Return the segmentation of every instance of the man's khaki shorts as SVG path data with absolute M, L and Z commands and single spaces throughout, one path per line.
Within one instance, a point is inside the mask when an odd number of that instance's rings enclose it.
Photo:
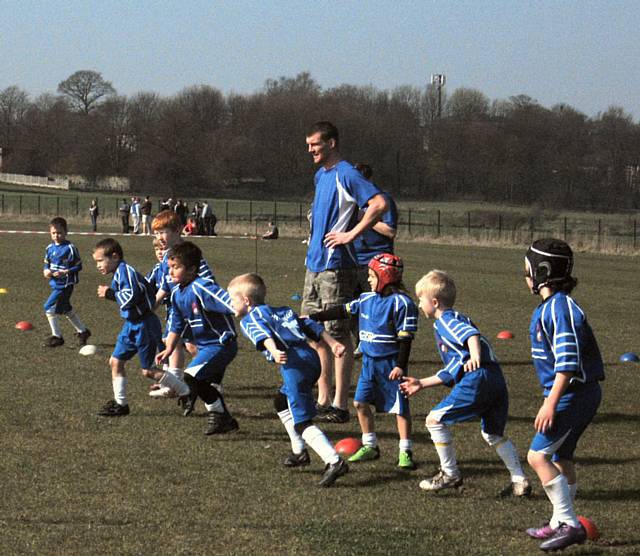
M 353 300 L 357 281 L 357 271 L 355 267 L 348 269 L 339 269 L 323 271 L 318 273 L 306 271 L 301 314 L 309 315 L 339 305 L 343 305 Z M 338 340 L 347 339 L 350 334 L 349 318 L 344 320 L 325 321 L 325 328 L 329 334 Z

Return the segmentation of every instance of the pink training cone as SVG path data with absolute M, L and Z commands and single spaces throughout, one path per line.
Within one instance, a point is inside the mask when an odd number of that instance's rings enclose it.
M 514 333 L 508 330 L 502 330 L 497 334 L 497 338 L 500 339 L 504 340 L 509 339 L 513 339 L 514 337 Z

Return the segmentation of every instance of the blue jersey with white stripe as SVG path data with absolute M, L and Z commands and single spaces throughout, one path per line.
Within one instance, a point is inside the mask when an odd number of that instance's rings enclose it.
M 367 265 L 374 256 L 381 253 L 394 253 L 394 240 L 370 228 L 357 237 L 353 242 L 355 247 L 358 265 L 362 266 Z M 381 192 L 387 202 L 388 208 L 379 220 L 393 229 L 397 229 L 398 221 L 397 207 L 392 197 L 387 192 Z
M 152 313 L 155 301 L 155 297 L 153 288 L 142 274 L 122 260 L 116 269 L 110 286 L 113 291 L 120 310 L 120 316 L 126 320 L 136 322 Z
M 359 320 L 359 329 L 360 351 L 369 357 L 378 358 L 396 355 L 399 350 L 398 341 L 403 338 L 412 338 L 417 330 L 418 316 L 418 311 L 417 307 L 411 298 L 403 292 L 394 292 L 388 295 L 384 296 L 374 292 L 365 292 L 356 299 L 346 305 L 348 314 L 357 315 Z
M 467 342 L 472 336 L 480 336 L 481 356 L 481 365 L 500 370 L 498 361 L 488 340 L 480 334 L 478 329 L 468 316 L 450 309 L 445 311 L 434 323 L 434 330 L 437 348 L 444 367 L 435 374 L 445 385 L 452 386 L 460 382 L 465 375 L 464 366 L 469 359 L 470 352 Z
M 191 330 L 193 342 L 200 348 L 211 346 L 226 345 L 237 337 L 232 317 L 234 313 L 228 292 L 215 283 L 212 279 L 198 277 L 185 286 L 175 285 L 171 291 L 170 304 L 171 308 L 167 327 L 169 331 L 181 335 L 187 324 Z
M 170 250 L 167 250 L 164 255 L 161 264 L 160 262 L 162 278 L 158 284 L 158 289 L 159 289 L 167 293 L 171 292 L 174 286 L 169 273 L 168 255 L 170 254 Z M 215 282 L 215 278 L 211 269 L 205 259 L 202 257 L 198 271 L 198 277 L 202 278 L 209 279 Z
M 324 330 L 323 325 L 310 319 L 302 319 L 289 307 L 273 307 L 266 305 L 260 305 L 253 308 L 241 321 L 241 328 L 246 337 L 250 339 L 257 349 L 263 352 L 268 361 L 274 362 L 271 354 L 264 346 L 264 341 L 270 338 L 274 340 L 278 349 L 295 358 L 301 358 L 307 353 L 315 351 L 308 343 L 308 339 L 319 341 Z
M 307 254 L 306 265 L 309 271 L 316 272 L 341 268 L 352 268 L 357 265 L 354 246 L 350 244 L 329 248 L 325 246 L 324 237 L 328 232 L 345 232 L 353 228 L 357 221 L 357 208 L 364 208 L 369 200 L 380 193 L 379 189 L 365 178 L 352 165 L 345 161 L 340 161 L 331 169 L 320 168 L 315 175 L 315 194 L 312 207 L 311 232 Z
M 151 271 L 147 274 L 146 278 L 153 288 L 155 294 L 159 290 L 164 282 L 165 276 L 164 271 L 163 273 L 162 263 L 158 262 Z M 168 297 L 166 297 L 162 300 L 162 304 L 168 306 L 170 302 Z
M 54 289 L 63 289 L 70 285 L 79 283 L 79 271 L 82 270 L 82 262 L 77 248 L 70 242 L 66 240 L 58 244 L 52 243 L 47 246 L 44 261 L 44 269 L 48 269 L 53 272 L 64 270 L 69 270 L 68 274 L 56 277 L 51 277 L 48 284 Z
M 575 384 L 588 383 L 604 380 L 604 366 L 597 342 L 584 313 L 575 301 L 564 292 L 556 292 L 537 307 L 533 313 L 530 328 L 531 350 L 534 366 L 540 383 L 544 390 L 544 395 L 547 396 L 558 372 L 569 372 L 574 374 L 570 381 Z

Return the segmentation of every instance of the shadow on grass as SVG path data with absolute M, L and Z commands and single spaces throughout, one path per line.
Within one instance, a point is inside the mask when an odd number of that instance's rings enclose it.
M 632 463 L 640 461 L 640 457 L 601 457 L 594 456 L 590 457 L 576 457 L 576 464 L 606 465 L 623 464 L 628 463 Z
M 596 423 L 632 423 L 630 422 L 640 423 L 640 414 L 631 414 L 617 413 L 613 412 L 611 413 L 598 413 L 594 418 L 593 422 Z
M 581 499 L 595 501 L 638 501 L 640 498 L 640 489 L 626 489 L 604 490 L 588 490 L 584 489 L 579 491 L 578 499 Z

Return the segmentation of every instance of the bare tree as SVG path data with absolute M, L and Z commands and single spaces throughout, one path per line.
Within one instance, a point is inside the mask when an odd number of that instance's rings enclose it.
M 86 114 L 88 114 L 94 109 L 101 98 L 106 96 L 115 94 L 116 92 L 111 83 L 103 79 L 99 72 L 88 70 L 81 70 L 76 72 L 58 85 L 58 92 L 65 95 L 70 98 L 72 104 L 78 108 Z

